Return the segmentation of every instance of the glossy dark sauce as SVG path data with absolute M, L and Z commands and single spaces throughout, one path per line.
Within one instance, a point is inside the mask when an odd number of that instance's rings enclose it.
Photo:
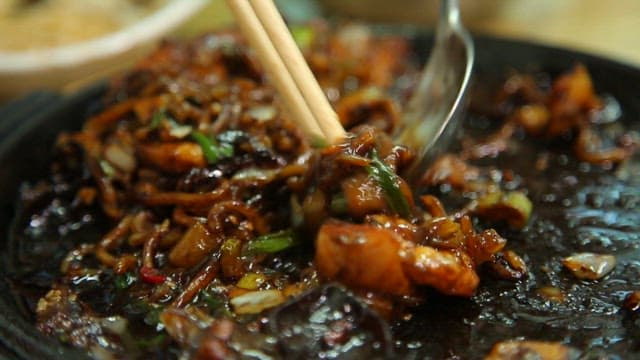
M 478 224 L 482 227 L 493 226 L 508 240 L 507 247 L 523 256 L 529 269 L 528 278 L 513 283 L 484 276 L 476 296 L 469 300 L 448 298 L 436 295 L 414 314 L 409 322 L 396 324 L 395 331 L 408 358 L 482 358 L 495 343 L 509 339 L 528 339 L 564 342 L 581 350 L 586 359 L 606 355 L 616 359 L 640 355 L 640 322 L 637 315 L 621 308 L 625 297 L 640 286 L 640 184 L 638 156 L 616 169 L 581 163 L 573 157 L 570 148 L 538 139 L 525 138 L 523 142 L 489 162 L 489 167 L 499 170 L 510 169 L 518 176 L 513 185 L 526 190 L 534 205 L 531 219 L 525 230 L 515 231 L 499 224 Z M 561 259 L 575 252 L 590 252 L 616 255 L 617 265 L 613 272 L 599 281 L 578 280 L 562 266 Z M 538 290 L 547 286 L 559 288 L 565 296 L 565 301 L 557 302 L 541 296 Z M 444 191 L 441 196 L 452 204 L 464 203 L 462 194 Z M 471 117 L 467 123 L 468 133 L 478 132 L 478 124 L 485 123 Z M 546 169 L 537 171 L 535 163 L 545 156 Z

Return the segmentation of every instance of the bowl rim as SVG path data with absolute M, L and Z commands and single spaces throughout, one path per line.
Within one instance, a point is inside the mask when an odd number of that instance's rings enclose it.
M 70 44 L 57 47 L 32 49 L 23 51 L 0 51 L 0 74 L 7 74 L 26 73 L 51 69 L 74 67 L 85 63 L 118 55 L 133 49 L 139 44 L 150 42 L 158 38 L 179 25 L 207 4 L 207 0 L 171 0 L 159 9 L 134 24 L 105 35 L 85 41 Z

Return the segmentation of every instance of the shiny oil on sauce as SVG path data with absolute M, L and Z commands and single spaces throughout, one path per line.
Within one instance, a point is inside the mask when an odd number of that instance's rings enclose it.
M 580 162 L 571 155 L 571 150 L 558 143 L 529 139 L 495 158 L 481 161 L 499 176 L 504 169 L 512 170 L 516 177 L 505 182 L 506 189 L 512 184 L 528 190 L 528 196 L 533 202 L 533 213 L 528 225 L 519 232 L 497 224 L 489 224 L 507 239 L 511 249 L 522 255 L 529 269 L 527 278 L 514 283 L 483 277 L 478 293 L 471 299 L 454 299 L 436 294 L 408 321 L 396 324 L 397 344 L 408 358 L 479 358 L 488 353 L 494 344 L 509 339 L 529 339 L 564 342 L 578 349 L 587 357 L 623 356 L 638 352 L 639 320 L 636 314 L 623 308 L 626 297 L 640 286 L 640 184 L 638 156 L 615 169 Z M 565 257 L 577 252 L 589 252 L 614 255 L 618 262 L 612 273 L 598 281 L 580 280 L 563 268 L 561 260 Z M 470 116 L 466 124 L 468 133 L 483 133 L 488 123 L 482 117 Z M 464 203 L 465 194 L 454 194 L 449 188 L 435 189 L 442 200 L 454 204 Z

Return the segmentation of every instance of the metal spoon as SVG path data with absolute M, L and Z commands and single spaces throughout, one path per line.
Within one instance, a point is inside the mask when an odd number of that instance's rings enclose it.
M 396 136 L 396 141 L 416 149 L 416 158 L 405 175 L 410 182 L 415 184 L 430 164 L 450 145 L 460 121 L 464 97 L 470 80 L 474 59 L 474 46 L 470 36 L 460 21 L 458 0 L 442 0 L 435 36 L 435 43 L 427 63 L 402 119 L 402 125 Z

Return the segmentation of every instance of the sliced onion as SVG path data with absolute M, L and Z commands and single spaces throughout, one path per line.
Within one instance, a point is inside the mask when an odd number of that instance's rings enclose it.
M 266 309 L 274 307 L 284 302 L 286 297 L 278 290 L 263 290 L 261 291 L 252 291 L 236 297 L 235 297 L 229 301 L 237 314 L 256 314 Z
M 128 173 L 133 171 L 136 167 L 136 160 L 131 151 L 127 151 L 121 144 L 109 144 L 105 149 L 104 154 L 104 158 L 112 165 L 123 171 Z
M 180 139 L 184 138 L 191 134 L 193 130 L 193 127 L 188 125 L 175 125 L 170 128 L 169 133 L 171 136 Z
M 573 275 L 580 279 L 597 280 L 602 278 L 612 271 L 616 264 L 616 259 L 614 255 L 609 255 L 590 253 L 578 253 L 565 258 L 562 261 L 563 265 L 573 273 Z
M 247 114 L 252 118 L 259 121 L 267 121 L 273 119 L 276 115 L 276 108 L 270 105 L 264 106 L 256 106 L 248 109 Z
M 240 181 L 242 180 L 253 181 L 261 181 L 268 182 L 273 180 L 278 174 L 278 170 L 272 169 L 262 169 L 255 167 L 251 167 L 240 170 L 233 175 L 232 179 Z

